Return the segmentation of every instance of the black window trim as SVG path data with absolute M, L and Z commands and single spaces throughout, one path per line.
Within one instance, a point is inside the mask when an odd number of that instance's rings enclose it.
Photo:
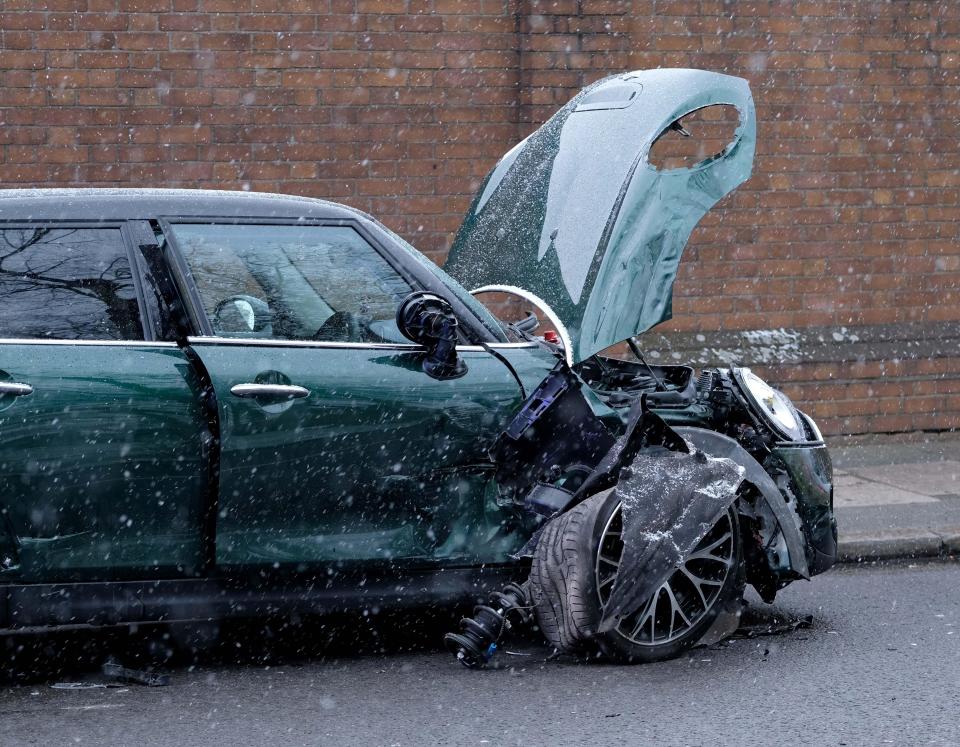
M 159 328 L 159 321 L 154 314 L 152 306 L 146 302 L 146 289 L 150 277 L 150 273 L 136 239 L 136 224 L 141 222 L 132 220 L 122 222 L 121 231 L 129 253 L 132 257 L 131 268 L 133 272 L 138 301 L 141 311 L 141 325 L 144 331 L 144 339 L 148 341 L 161 341 L 157 333 Z
M 134 344 L 146 342 L 162 342 L 157 340 L 153 330 L 152 316 L 145 301 L 144 288 L 143 268 L 138 258 L 138 252 L 134 249 L 126 219 L 96 220 L 66 220 L 35 218 L 27 219 L 11 219 L 0 219 L 0 230 L 44 227 L 102 229 L 118 229 L 127 257 L 133 281 L 139 313 L 139 322 L 142 335 L 141 339 L 125 339 L 113 340 L 109 339 L 33 338 L 4 338 L 4 342 L 22 341 L 26 342 L 47 341 L 53 344 Z

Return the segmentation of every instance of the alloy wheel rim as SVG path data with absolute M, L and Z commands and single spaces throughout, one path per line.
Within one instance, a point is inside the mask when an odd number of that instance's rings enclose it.
M 734 564 L 735 552 L 732 510 L 728 510 L 700 542 L 695 549 L 663 584 L 632 614 L 624 618 L 617 626 L 616 632 L 631 643 L 643 646 L 658 646 L 676 641 L 699 623 L 715 604 Z M 601 606 L 606 606 L 619 568 L 623 550 L 621 505 L 618 505 L 608 519 L 601 535 L 595 562 L 595 582 Z

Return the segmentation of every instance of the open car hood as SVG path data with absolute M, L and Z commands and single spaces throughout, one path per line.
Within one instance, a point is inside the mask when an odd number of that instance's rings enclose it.
M 459 230 L 444 269 L 466 287 L 507 286 L 519 288 L 541 299 L 566 327 L 568 359 L 575 363 L 671 317 L 672 289 L 682 251 L 694 226 L 711 206 L 749 177 L 753 160 L 756 130 L 754 106 L 746 80 L 694 69 L 657 69 L 610 76 L 584 89 L 536 131 L 509 151 L 488 175 Z M 652 143 L 679 119 L 699 109 L 716 104 L 728 104 L 737 108 L 741 119 L 733 140 L 722 152 L 690 168 L 656 170 L 647 160 Z

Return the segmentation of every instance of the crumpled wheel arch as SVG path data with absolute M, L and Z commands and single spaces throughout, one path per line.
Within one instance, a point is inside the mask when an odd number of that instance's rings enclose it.
M 775 517 L 784 538 L 788 554 L 788 567 L 798 578 L 809 579 L 810 575 L 807 561 L 806 544 L 801 527 L 801 520 L 795 509 L 786 500 L 774 481 L 762 466 L 734 439 L 714 431 L 695 427 L 681 426 L 673 429 L 695 447 L 714 457 L 730 458 L 745 469 L 744 480 L 755 488 Z

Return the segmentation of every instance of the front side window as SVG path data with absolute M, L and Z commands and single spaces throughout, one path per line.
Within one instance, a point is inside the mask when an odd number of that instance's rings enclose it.
M 119 228 L 98 228 L 34 226 L 17 228 L 0 227 L 0 338 L 87 340 L 143 340 L 143 333 L 135 285 L 126 248 Z
M 393 318 L 399 301 L 413 290 L 409 283 L 351 226 L 324 226 L 179 223 L 172 226 L 172 234 L 189 267 L 215 334 L 224 337 L 351 342 L 407 342 L 398 332 Z

